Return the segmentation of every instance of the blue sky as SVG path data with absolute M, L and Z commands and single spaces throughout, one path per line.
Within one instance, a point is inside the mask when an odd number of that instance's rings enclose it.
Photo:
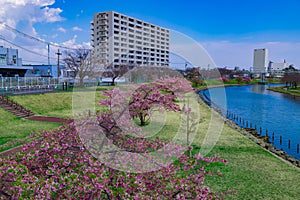
M 118 0 L 46 0 L 42 1 L 36 0 L 1 0 L 0 19 L 9 25 L 30 35 L 52 42 L 71 47 L 77 47 L 81 45 L 87 46 L 90 41 L 90 22 L 93 18 L 94 13 L 103 11 L 112 10 L 155 24 L 178 31 L 192 38 L 204 47 L 218 66 L 223 66 L 248 68 L 253 64 L 253 48 L 268 48 L 270 61 L 280 62 L 284 59 L 300 68 L 300 23 L 299 18 L 300 0 L 263 0 L 240 1 L 232 0 L 193 0 L 189 1 L 153 0 L 147 0 L 143 1 L 131 0 L 122 1 Z M 0 35 L 20 45 L 26 41 L 4 30 L 0 28 Z M 26 45 L 30 46 L 31 41 L 27 39 Z M 32 46 L 37 45 L 36 41 L 32 42 Z

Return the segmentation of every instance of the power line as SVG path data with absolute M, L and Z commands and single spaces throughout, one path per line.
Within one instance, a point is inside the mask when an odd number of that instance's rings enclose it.
M 48 56 L 38 53 L 23 47 L 19 45 L 13 43 L 9 41 L 4 38 L 0 38 L 1 39 L 6 42 L 17 47 L 29 52 L 36 55 L 48 58 Z M 55 59 L 57 58 L 51 57 L 50 56 L 51 59 Z
M 19 34 L 23 36 L 24 37 L 34 40 L 41 43 L 49 45 L 60 48 L 71 50 L 77 50 L 76 48 L 64 47 L 66 46 L 59 45 L 52 42 L 48 42 L 46 41 L 32 36 L 18 30 L 14 28 L 13 28 L 5 23 L 1 21 L 0 20 L 0 24 L 1 24 L 7 29 L 14 32 Z M 82 48 L 84 49 L 82 50 L 90 50 L 88 49 Z

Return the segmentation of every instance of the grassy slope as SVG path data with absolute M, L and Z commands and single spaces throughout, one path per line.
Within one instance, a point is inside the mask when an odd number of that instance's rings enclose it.
M 229 160 L 227 165 L 220 165 L 210 166 L 211 169 L 216 170 L 220 169 L 223 173 L 223 178 L 215 177 L 207 177 L 206 182 L 214 191 L 223 191 L 228 189 L 238 191 L 237 196 L 230 196 L 229 199 L 297 199 L 300 195 L 300 171 L 292 166 L 282 161 L 264 150 L 253 142 L 236 131 L 230 128 L 225 125 L 219 139 L 213 149 L 208 156 L 218 155 L 219 157 Z M 43 106 L 45 110 L 40 114 L 51 114 L 55 113 L 61 117 L 59 109 L 51 113 L 51 108 L 62 102 L 66 104 L 71 101 L 71 93 L 62 93 L 60 94 L 50 94 L 45 97 L 38 95 L 26 96 L 35 102 L 35 106 Z M 201 116 L 198 133 L 192 144 L 198 147 L 200 147 L 209 125 L 211 117 L 210 109 L 205 105 L 200 104 Z M 158 136 L 168 139 L 174 137 L 174 132 L 177 132 L 179 116 L 172 113 L 168 113 L 167 122 Z M 70 109 L 70 105 L 62 105 L 63 113 L 67 113 L 66 117 L 71 114 Z M 30 101 L 19 96 L 12 98 L 16 98 L 18 102 L 24 105 L 25 101 L 30 102 Z M 102 98 L 101 94 L 96 96 L 97 100 Z M 32 105 L 32 110 L 38 109 Z
M 79 90 L 78 94 L 71 92 L 50 93 L 31 95 L 25 95 L 11 96 L 10 98 L 15 101 L 19 103 L 32 111 L 37 115 L 50 116 L 66 118 L 72 118 L 72 103 L 73 95 L 76 99 L 77 97 L 84 98 L 82 97 L 91 98 L 89 97 L 95 94 L 95 90 L 91 89 L 85 91 Z M 95 105 L 97 106 L 100 99 L 103 99 L 103 97 L 99 91 L 104 90 L 110 87 L 102 87 L 97 89 L 95 100 Z M 83 105 L 84 103 L 89 101 L 82 101 Z
M 298 96 L 298 97 L 300 96 L 300 92 L 299 88 L 295 89 L 292 88 L 288 90 L 285 90 L 284 87 L 273 87 L 268 89 L 275 92 L 278 92 L 291 95 L 294 96 Z
M 8 149 L 19 145 L 23 143 L 22 142 L 26 140 L 25 136 L 27 136 L 32 132 L 40 131 L 45 130 L 50 130 L 58 127 L 60 125 L 57 123 L 52 123 L 33 121 L 25 120 L 17 117 L 12 114 L 1 108 L 0 109 L 0 151 L 3 151 Z
M 27 140 L 26 136 L 28 136 L 31 132 L 35 132 L 45 130 L 49 130 L 60 127 L 60 123 L 54 123 L 34 121 L 25 120 L 20 118 L 16 117 L 10 113 L 0 108 L 0 152 L 12 148 L 21 144 Z M 44 94 L 28 95 L 10 96 L 10 98 L 33 111 L 36 115 L 50 116 L 66 118 L 72 118 L 72 102 L 73 92 L 62 92 L 60 93 L 52 93 Z M 96 105 L 103 97 L 98 91 L 95 99 Z M 88 92 L 83 92 L 82 94 L 89 96 L 89 94 L 94 92 L 93 90 Z M 107 86 L 102 88 L 99 88 L 99 90 L 106 90 Z
M 10 98 L 15 101 L 19 103 L 32 111 L 36 114 L 38 115 L 51 116 L 57 117 L 70 118 L 72 113 L 71 111 L 72 107 L 72 94 L 71 92 L 68 92 L 64 93 L 49 93 L 43 94 L 29 95 L 25 95 L 11 96 Z

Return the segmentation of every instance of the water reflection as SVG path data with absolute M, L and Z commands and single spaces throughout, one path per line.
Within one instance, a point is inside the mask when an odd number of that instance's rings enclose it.
M 289 95 L 274 92 L 267 90 L 269 87 L 282 86 L 278 84 L 274 85 L 257 85 L 225 87 L 226 95 L 226 99 L 222 98 L 216 99 L 214 101 L 221 106 L 227 107 L 227 110 L 252 123 L 254 128 L 255 124 L 257 128 L 262 127 L 264 134 L 267 128 L 269 133 L 274 132 L 275 136 L 274 141 L 274 146 L 287 152 L 297 158 L 300 158 L 300 154 L 296 152 L 296 148 L 297 144 L 300 144 L 300 98 L 296 98 Z M 210 92 L 217 93 L 219 89 L 215 88 L 210 90 Z M 280 145 L 280 135 L 283 138 L 282 145 Z M 288 146 L 288 140 L 292 142 L 289 150 Z
M 252 92 L 258 93 L 261 94 L 265 94 L 266 92 L 266 90 L 268 86 L 267 85 L 259 84 L 255 84 L 257 85 L 253 85 L 253 87 L 251 87 Z

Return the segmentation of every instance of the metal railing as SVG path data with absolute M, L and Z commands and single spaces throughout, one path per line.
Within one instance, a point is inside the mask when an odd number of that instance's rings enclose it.
M 100 85 L 104 85 L 103 84 L 95 79 L 92 80 L 88 79 L 84 79 L 82 85 L 79 84 L 79 80 L 78 79 L 68 78 L 63 78 L 57 79 L 59 78 L 43 77 L 0 77 L 0 94 L 4 95 L 15 94 L 25 93 L 44 92 L 48 92 L 56 90 L 68 90 L 68 88 L 79 87 L 88 87 Z
M 16 88 L 32 86 L 37 86 L 54 85 L 59 83 L 59 82 L 58 78 L 44 77 L 0 77 L 0 86 L 1 90 L 3 88 L 7 89 L 10 88 Z

